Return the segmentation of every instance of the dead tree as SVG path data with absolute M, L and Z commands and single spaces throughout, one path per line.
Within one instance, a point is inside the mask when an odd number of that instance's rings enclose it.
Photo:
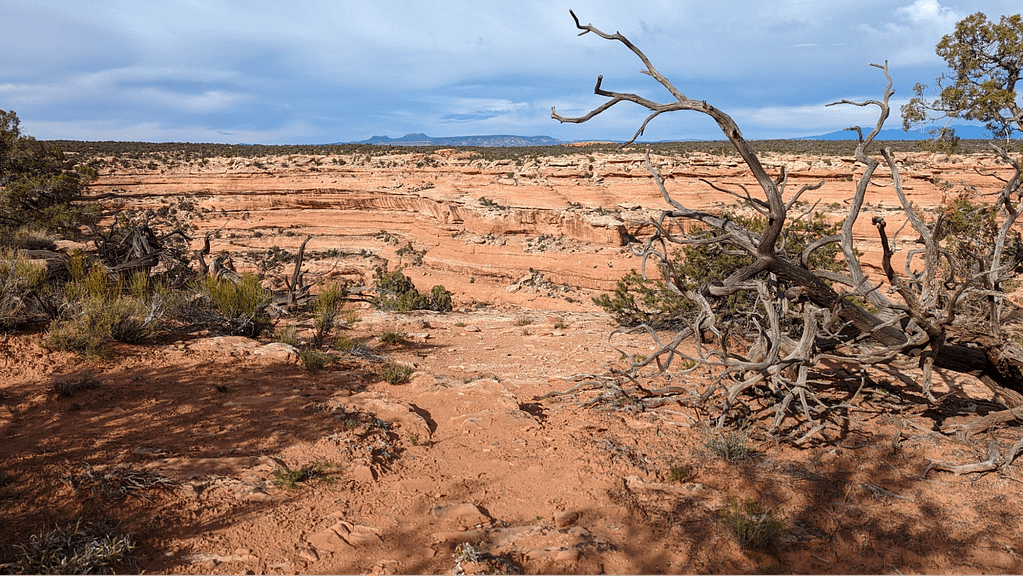
M 656 351 L 644 359 L 615 347 L 631 360 L 628 368 L 577 377 L 578 385 L 555 396 L 596 385 L 603 399 L 628 397 L 629 405 L 647 409 L 675 401 L 714 410 L 719 425 L 753 388 L 768 391 L 775 399 L 772 435 L 794 418 L 790 436 L 800 442 L 842 422 L 841 412 L 869 382 L 866 371 L 857 394 L 838 401 L 824 399 L 815 375 L 824 361 L 849 366 L 879 366 L 895 373 L 921 368 L 920 393 L 931 401 L 930 384 L 934 369 L 973 375 L 986 385 L 1006 410 L 975 420 L 960 432 L 968 436 L 1023 413 L 1023 350 L 996 331 L 1004 298 L 1002 283 L 1014 274 L 1019 258 L 1005 255 L 1007 239 L 1021 207 L 1020 166 L 1002 150 L 995 151 L 1016 170 L 994 203 L 1003 215 L 996 242 L 978 274 L 953 279 L 942 273 L 942 265 L 950 256 L 942 247 L 944 213 L 930 224 L 908 200 L 902 188 L 899 167 L 890 149 L 879 150 L 880 159 L 867 154 L 889 115 L 889 100 L 894 92 L 887 65 L 870 64 L 884 72 L 887 82 L 881 99 L 862 102 L 839 101 L 833 104 L 878 107 L 877 125 L 865 136 L 859 127 L 856 158 L 863 169 L 839 234 L 814 242 L 796 259 L 778 251 L 779 238 L 796 217 L 793 209 L 801 195 L 821 185 L 807 185 L 788 195 L 786 169 L 771 177 L 730 116 L 706 102 L 687 97 L 654 67 L 645 54 L 621 34 L 607 34 L 571 15 L 581 35 L 590 34 L 622 43 L 644 63 L 643 72 L 664 86 L 675 100 L 661 104 L 635 94 L 606 91 L 599 75 L 594 93 L 609 100 L 581 117 L 562 117 L 552 107 L 552 117 L 560 122 L 583 123 L 624 101 L 636 104 L 651 112 L 625 146 L 634 142 L 654 118 L 666 112 L 693 111 L 714 119 L 759 184 L 762 196 L 730 192 L 766 219 L 766 227 L 760 234 L 727 217 L 688 208 L 668 191 L 663 178 L 647 154 L 647 166 L 668 207 L 654 223 L 655 233 L 639 251 L 645 276 L 649 264 L 655 264 L 668 287 L 696 304 L 699 312 L 668 340 L 648 324 L 611 333 L 646 333 L 656 344 Z M 895 271 L 890 261 L 893 251 L 883 218 L 873 218 L 883 246 L 885 279 L 876 283 L 863 272 L 851 230 L 861 215 L 875 172 L 882 164 L 890 170 L 894 188 L 910 225 L 923 246 L 908 253 L 905 275 Z M 683 290 L 669 262 L 675 246 L 716 244 L 726 250 L 745 254 L 750 262 L 719 283 L 707 283 L 697 290 Z M 737 293 L 749 294 L 761 312 L 741 332 L 719 320 L 711 303 Z M 846 268 L 842 274 L 810 269 L 807 256 L 829 244 L 839 244 Z M 676 381 L 696 372 L 712 374 L 714 384 L 702 391 L 685 384 L 650 390 L 640 383 L 650 376 L 664 376 Z M 980 320 L 964 314 L 961 304 L 968 298 L 989 298 L 987 325 L 996 328 L 988 336 L 968 328 Z M 680 221 L 695 221 L 718 232 L 713 238 L 678 235 Z M 792 334 L 782 328 L 783 320 L 797 327 Z M 909 261 L 923 270 L 913 273 Z M 869 302 L 872 312 L 856 302 Z

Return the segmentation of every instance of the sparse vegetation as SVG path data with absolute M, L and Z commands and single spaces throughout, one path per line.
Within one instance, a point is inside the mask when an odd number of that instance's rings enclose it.
M 776 517 L 772 511 L 754 500 L 746 500 L 742 502 L 732 501 L 728 507 L 719 512 L 720 517 L 726 528 L 736 539 L 740 546 L 746 549 L 761 551 L 774 550 L 779 546 L 781 537 L 785 534 L 785 524 Z
M 452 310 L 453 305 L 450 293 L 441 285 L 434 286 L 429 295 L 420 293 L 410 279 L 399 269 L 389 273 L 378 267 L 375 273 L 374 288 L 378 295 L 371 300 L 374 307 L 384 310 L 400 312 L 407 312 L 415 310 L 432 310 L 440 312 L 448 312 Z
M 387 361 L 378 370 L 379 376 L 386 382 L 393 385 L 404 384 L 409 381 L 414 369 L 407 365 L 397 363 L 392 361 Z
M 86 372 L 78 374 L 60 378 L 53 385 L 52 389 L 53 393 L 60 397 L 71 398 L 80 391 L 93 389 L 99 386 L 100 382 L 95 377 L 92 373 Z
M 313 305 L 313 317 L 315 325 L 314 345 L 319 346 L 327 341 L 331 332 L 343 322 L 343 309 L 347 296 L 347 287 L 343 285 L 333 284 L 324 288 L 316 298 Z
M 402 331 L 390 328 L 385 328 L 379 336 L 379 340 L 383 343 L 393 345 L 401 345 L 406 344 L 408 335 Z
M 299 357 L 302 362 L 304 367 L 311 372 L 316 373 L 334 361 L 334 357 L 329 354 L 313 349 L 304 349 L 299 351 Z
M 286 489 L 293 490 L 298 489 L 300 484 L 307 484 L 314 481 L 329 482 L 332 480 L 335 473 L 334 467 L 324 462 L 313 462 L 304 465 L 297 469 L 284 468 L 276 470 L 273 474 L 273 485 L 280 489 Z
M 231 334 L 255 337 L 271 326 L 268 308 L 272 300 L 270 292 L 262 287 L 257 276 L 245 273 L 237 284 L 231 282 L 210 277 L 205 278 L 197 284 L 197 289 L 205 301 L 223 317 L 222 326 Z
M 113 573 L 114 569 L 136 570 L 135 559 L 131 554 L 138 547 L 134 538 L 103 522 L 90 522 L 80 519 L 73 523 L 59 525 L 50 531 L 31 536 L 27 544 L 14 544 L 18 556 L 14 566 L 16 573 L 31 574 L 96 574 Z
M 687 482 L 692 479 L 693 473 L 692 466 L 678 464 L 670 467 L 668 471 L 668 479 L 673 482 L 680 483 Z
M 296 329 L 294 326 L 285 326 L 287 327 L 279 328 L 275 333 L 275 341 L 297 347 L 299 346 L 299 341 Z
M 713 454 L 729 462 L 741 462 L 751 459 L 754 453 L 749 446 L 749 437 L 747 431 L 742 429 L 726 431 L 725 432 L 707 429 L 705 433 L 704 445 Z
M 43 308 L 40 299 L 47 289 L 45 267 L 33 265 L 23 252 L 12 248 L 0 247 L 0 330 L 8 330 L 40 316 Z

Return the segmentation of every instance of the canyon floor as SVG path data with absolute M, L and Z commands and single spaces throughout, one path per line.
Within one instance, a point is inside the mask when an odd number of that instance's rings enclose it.
M 901 382 L 870 389 L 842 435 L 796 447 L 767 438 L 757 427 L 729 432 L 749 453 L 724 459 L 702 412 L 677 406 L 647 413 L 585 407 L 588 392 L 541 398 L 572 386 L 566 379 L 621 362 L 608 343 L 612 320 L 591 301 L 638 263 L 629 242 L 645 234 L 663 202 L 636 153 L 597 152 L 491 160 L 469 149 L 426 152 L 151 161 L 102 160 L 92 194 L 103 203 L 177 213 L 194 227 L 194 249 L 213 231 L 213 253 L 229 252 L 240 271 L 267 269 L 271 286 L 290 269 L 267 265 L 282 251 L 294 253 L 307 236 L 308 275 L 367 286 L 376 267 L 403 268 L 422 290 L 441 283 L 455 296 L 454 312 L 386 313 L 353 303 L 356 322 L 342 335 L 365 343 L 316 374 L 305 369 L 293 353 L 270 342 L 211 334 L 169 335 L 150 345 L 118 345 L 103 358 L 85 359 L 45 347 L 43 327 L 4 335 L 0 354 L 0 564 L 13 562 L 28 537 L 77 520 L 110 522 L 137 540 L 137 569 L 151 573 L 988 573 L 1023 573 L 1019 466 L 964 475 L 926 470 L 930 461 L 983 462 L 992 441 L 1006 450 L 1021 436 L 1017 427 L 1000 428 L 966 442 L 955 439 L 955 425 L 994 408 L 980 384 L 942 374 L 934 392 L 947 400 L 930 406 L 914 385 Z M 961 190 L 990 191 L 998 182 L 980 173 L 1002 169 L 982 156 L 939 156 L 902 154 L 907 188 L 918 206 L 933 209 Z M 725 210 L 731 198 L 707 186 L 754 185 L 733 158 L 694 153 L 655 157 L 673 193 L 694 208 Z M 858 172 L 850 158 L 766 155 L 767 166 L 788 168 L 790 187 L 825 182 L 805 200 L 837 218 Z M 729 514 L 751 506 L 781 522 L 776 547 L 744 549 L 729 528 Z M 890 188 L 878 187 L 868 199 L 872 210 L 894 221 L 900 214 Z M 384 359 L 415 367 L 409 383 L 389 385 L 377 373 Z M 280 318 L 305 339 L 313 326 L 307 315 Z M 867 263 L 877 262 L 868 225 L 858 230 Z M 378 337 L 387 329 L 406 333 L 405 343 L 385 343 Z M 637 338 L 626 344 L 641 352 L 650 344 Z

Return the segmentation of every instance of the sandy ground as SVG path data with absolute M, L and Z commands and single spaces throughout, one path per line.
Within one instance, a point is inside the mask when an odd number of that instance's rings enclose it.
M 498 570 L 528 573 L 849 573 L 1020 572 L 1018 470 L 959 476 L 937 471 L 921 478 L 928 458 L 964 462 L 984 460 L 985 441 L 962 444 L 935 432 L 949 414 L 919 404 L 918 391 L 901 389 L 870 395 L 847 434 L 833 442 L 797 449 L 750 434 L 751 458 L 729 463 L 709 450 L 699 414 L 679 407 L 651 414 L 580 408 L 576 397 L 537 401 L 536 397 L 568 386 L 559 378 L 598 369 L 610 354 L 604 337 L 609 323 L 602 313 L 486 310 L 451 313 L 386 314 L 367 310 L 349 334 L 371 336 L 391 327 L 411 334 L 408 344 L 390 345 L 369 339 L 363 357 L 350 356 L 314 375 L 286 356 L 270 358 L 254 353 L 259 343 L 240 338 L 200 338 L 151 346 L 120 346 L 107 361 L 84 361 L 40 347 L 40 334 L 9 335 L 0 348 L 2 462 L 2 555 L 11 558 L 12 545 L 55 524 L 80 517 L 110 519 L 139 540 L 138 568 L 156 573 L 447 573 L 456 570 L 455 548 L 463 541 L 478 545 Z M 760 552 L 741 549 L 721 518 L 732 502 L 758 501 L 785 524 L 778 549 Z M 375 355 L 414 364 L 417 370 L 407 385 L 389 385 L 377 377 Z M 275 474 L 284 468 L 321 467 L 323 475 L 290 487 L 275 487 Z M 96 385 L 62 397 L 53 388 L 90 373 Z M 1004 429 L 984 439 L 1010 444 L 1016 431 Z M 153 476 L 173 482 L 134 489 Z

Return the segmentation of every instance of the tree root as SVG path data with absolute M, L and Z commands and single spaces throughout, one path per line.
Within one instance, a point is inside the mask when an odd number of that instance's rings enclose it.
M 1010 448 L 1008 453 L 1003 457 L 1000 453 L 998 441 L 991 441 L 988 446 L 988 458 L 984 461 L 968 464 L 962 464 L 958 465 L 940 461 L 929 461 L 922 474 L 921 478 L 926 478 L 927 473 L 931 470 L 939 470 L 951 472 L 957 475 L 997 470 L 1003 472 L 1011 464 L 1023 447 L 1023 437 Z

